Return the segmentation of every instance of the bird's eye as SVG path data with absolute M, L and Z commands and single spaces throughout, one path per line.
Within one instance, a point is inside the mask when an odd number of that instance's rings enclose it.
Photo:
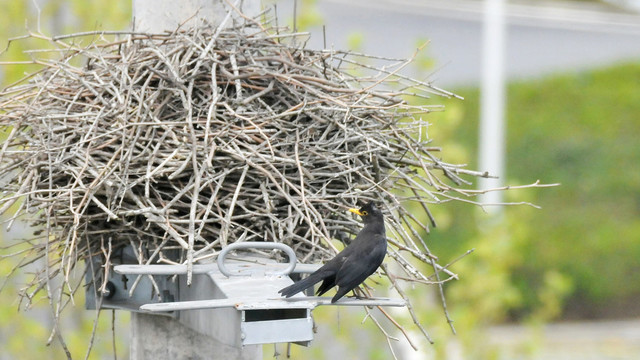
M 369 215 L 368 214 L 368 212 L 366 211 L 362 211 L 362 215 L 365 216 Z

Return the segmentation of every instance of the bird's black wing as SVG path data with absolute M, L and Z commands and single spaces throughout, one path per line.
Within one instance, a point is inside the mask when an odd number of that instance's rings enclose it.
M 318 282 L 323 281 L 317 292 L 318 295 L 321 295 L 330 289 L 334 286 L 337 272 L 350 257 L 354 250 L 353 248 L 347 247 L 332 259 L 306 278 L 298 281 L 291 285 L 278 291 L 280 294 L 286 297 L 290 297 L 297 293 L 313 286 Z
M 279 290 L 279 293 L 287 298 L 292 296 L 299 292 L 303 291 L 313 286 L 317 283 L 328 278 L 335 278 L 335 271 L 330 269 L 326 269 L 323 265 L 323 267 L 319 269 L 304 279 L 300 280 L 289 286 Z
M 317 290 L 316 295 L 322 295 L 330 289 L 336 285 L 336 275 L 338 271 L 348 259 L 348 252 L 343 251 L 323 266 L 324 267 L 331 271 L 331 275 L 326 277 L 323 281 L 321 285 Z
M 386 237 L 381 234 L 371 234 L 370 244 L 375 244 L 374 247 L 367 249 L 369 251 L 351 253 L 348 259 L 343 264 L 336 274 L 335 279 L 335 283 L 339 288 L 332 301 L 333 302 L 340 298 L 366 280 L 368 276 L 375 272 L 384 259 L 386 252 Z

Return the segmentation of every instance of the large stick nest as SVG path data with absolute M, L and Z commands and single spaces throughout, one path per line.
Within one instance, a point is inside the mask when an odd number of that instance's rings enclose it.
M 437 284 L 455 275 L 437 264 L 422 238 L 435 223 L 428 206 L 473 193 L 454 187 L 464 182 L 459 174 L 484 175 L 439 160 L 425 135 L 427 123 L 422 119 L 432 108 L 408 104 L 407 98 L 451 94 L 397 73 L 410 61 L 374 59 L 385 63 L 376 69 L 365 56 L 333 51 L 306 49 L 288 35 L 252 23 L 223 30 L 208 27 L 162 35 L 134 34 L 113 41 L 99 36 L 89 45 L 79 46 L 82 36 L 47 39 L 62 56 L 35 60 L 42 69 L 4 90 L 0 99 L 0 123 L 7 135 L 0 154 L 0 176 L 3 186 L 0 213 L 16 210 L 9 221 L 22 217 L 38 228 L 24 262 L 46 257 L 47 270 L 36 276 L 29 299 L 58 273 L 67 276 L 76 263 L 93 255 L 106 255 L 128 244 L 139 250 L 139 263 L 178 262 L 189 264 L 213 256 L 227 244 L 239 241 L 276 241 L 292 246 L 301 262 L 321 262 L 338 252 L 332 238 L 346 241 L 362 227 L 345 209 L 374 199 L 386 214 L 390 258 L 398 264 L 403 279 Z M 429 265 L 435 272 L 423 275 L 424 268 L 407 261 L 409 256 Z M 179 249 L 179 258 L 170 258 L 166 251 Z M 390 281 L 401 291 L 393 275 Z

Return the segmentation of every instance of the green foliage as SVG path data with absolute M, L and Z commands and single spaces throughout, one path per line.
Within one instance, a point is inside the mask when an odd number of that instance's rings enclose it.
M 324 23 L 323 18 L 317 6 L 317 0 L 296 0 L 296 15 L 294 20 L 293 11 L 293 4 L 291 8 L 282 8 L 283 5 L 277 0 L 263 0 L 263 7 L 269 8 L 276 4 L 279 10 L 278 12 L 282 14 L 292 14 L 286 17 L 284 23 L 291 29 L 297 29 L 297 31 L 307 31 L 315 27 L 321 27 Z
M 509 200 L 528 201 L 542 206 L 542 210 L 523 207 L 505 209 L 504 221 L 499 232 L 483 222 L 484 216 L 468 206 L 452 203 L 441 207 L 449 214 L 439 228 L 430 235 L 432 250 L 441 257 L 452 258 L 472 247 L 476 248 L 476 254 L 456 265 L 456 271 L 464 276 L 461 281 L 450 286 L 450 299 L 464 315 L 454 317 L 467 319 L 466 306 L 478 313 L 478 322 L 513 318 L 547 320 L 569 313 L 579 316 L 606 315 L 603 305 L 610 302 L 630 304 L 640 295 L 640 275 L 637 264 L 640 253 L 640 172 L 633 170 L 640 161 L 640 143 L 637 138 L 640 128 L 637 116 L 640 112 L 640 64 L 629 64 L 578 74 L 556 76 L 537 81 L 515 83 L 508 86 L 508 104 L 507 184 L 524 184 L 538 180 L 562 183 L 561 187 L 508 193 Z M 457 91 L 467 101 L 447 104 L 447 111 L 435 121 L 437 133 L 429 134 L 439 142 L 446 142 L 445 149 L 462 148 L 473 166 L 476 145 L 479 94 L 475 88 Z M 450 110 L 465 121 L 451 120 Z M 580 307 L 581 313 L 571 309 Z
M 541 267 L 556 267 L 561 271 L 572 274 L 576 281 L 577 301 L 587 300 L 598 306 L 613 298 L 632 298 L 640 295 L 640 273 L 633 270 L 640 254 L 640 216 L 640 173 L 632 170 L 640 163 L 640 144 L 636 136 L 640 131 L 637 115 L 640 111 L 640 93 L 636 90 L 640 80 L 640 64 L 631 64 L 610 69 L 552 79 L 536 84 L 546 90 L 537 92 L 524 86 L 515 86 L 511 94 L 521 99 L 522 109 L 509 108 L 509 112 L 519 111 L 518 121 L 521 126 L 511 125 L 509 148 L 517 152 L 521 160 L 509 162 L 514 175 L 520 178 L 535 171 L 563 184 L 561 190 L 541 193 L 539 203 L 546 208 L 532 234 L 537 240 L 532 249 Z M 533 152 L 526 144 L 537 144 Z
M 24 42 L 13 43 L 10 47 L 7 39 L 25 34 L 24 22 L 18 23 L 3 20 L 0 24 L 0 49 L 1 61 L 11 60 L 12 61 L 26 61 L 30 58 L 23 53 L 27 44 Z M 26 2 L 18 1 L 2 1 L 0 4 L 0 11 L 5 18 L 22 19 L 26 19 L 27 13 Z M 0 69 L 0 79 L 3 83 L 1 87 L 4 88 L 4 84 L 9 84 L 21 78 L 25 72 L 33 70 L 33 66 L 23 65 L 15 65 L 9 68 Z
M 90 2 L 78 0 L 71 1 L 65 0 L 50 0 L 39 8 L 27 1 L 0 1 L 0 11 L 6 19 L 13 20 L 0 22 L 0 55 L 0 61 L 31 61 L 34 54 L 26 54 L 25 50 L 48 48 L 47 42 L 36 39 L 29 39 L 8 43 L 8 39 L 14 38 L 29 33 L 41 33 L 47 35 L 56 35 L 75 32 L 98 30 L 118 30 L 127 28 L 131 18 L 131 1 Z M 0 70 L 3 87 L 20 79 L 27 73 L 31 73 L 39 68 L 35 65 L 19 64 L 6 67 Z M 54 56 L 54 53 L 37 53 L 38 58 Z M 87 41 L 91 41 L 93 37 L 87 37 Z
M 416 67 L 419 71 L 423 71 L 427 72 L 433 70 L 435 66 L 435 60 L 429 53 L 429 39 L 418 39 L 415 43 L 415 47 L 419 50 L 416 55 L 412 64 L 412 66 Z
M 347 359 L 388 359 L 392 358 L 386 338 L 362 308 L 331 306 L 320 306 L 313 311 L 314 320 L 317 325 L 318 330 L 310 347 L 291 345 L 290 359 L 326 359 L 338 356 Z M 385 321 L 383 315 L 374 307 L 371 312 L 375 318 L 383 324 L 387 330 L 392 329 L 393 325 Z M 263 346 L 263 359 L 272 359 L 271 346 Z M 277 344 L 276 346 L 281 356 L 278 358 L 286 358 L 286 344 Z
M 50 346 L 45 345 L 51 333 L 53 320 L 50 306 L 44 294 L 34 301 L 34 305 L 27 310 L 23 309 L 19 311 L 19 294 L 24 283 L 28 281 L 28 276 L 22 276 L 18 274 L 8 277 L 14 267 L 20 259 L 15 257 L 3 257 L 0 263 L 0 276 L 3 280 L 3 286 L 0 292 L 0 337 L 4 342 L 2 354 L 8 358 L 23 359 L 67 359 L 62 347 L 55 339 Z M 75 299 L 76 306 L 71 305 L 64 311 L 60 324 L 61 331 L 67 346 L 73 358 L 84 358 L 88 347 L 96 316 L 95 311 L 84 310 L 84 295 L 81 289 Z M 113 357 L 112 316 L 111 311 L 102 311 L 97 329 L 91 358 L 99 358 L 104 356 Z M 116 333 L 120 334 L 127 333 L 129 314 L 125 312 L 118 312 L 115 319 Z M 122 336 L 116 339 L 116 347 L 117 355 L 122 358 L 129 352 Z M 16 248 L 0 249 L 0 256 L 15 252 Z M 0 238 L 0 244 L 6 246 L 7 242 Z
M 0 22 L 0 50 L 4 50 L 0 57 L 0 61 L 29 61 L 32 57 L 23 51 L 49 47 L 45 42 L 34 39 L 15 41 L 8 46 L 8 39 L 24 35 L 30 32 L 50 35 L 103 29 L 108 30 L 125 29 L 131 18 L 130 1 L 90 2 L 77 0 L 71 1 L 54 0 L 45 2 L 39 13 L 31 1 L 0 1 L 0 11 L 5 19 L 13 20 Z M 0 278 L 2 278 L 2 291 L 0 291 L 0 337 L 3 341 L 2 355 L 7 358 L 24 359 L 61 359 L 67 358 L 60 344 L 55 339 L 48 347 L 46 344 L 52 329 L 52 316 L 48 300 L 44 296 L 34 301 L 34 306 L 27 311 L 18 311 L 19 303 L 19 294 L 24 284 L 29 280 L 24 268 L 18 275 L 7 278 L 11 271 L 18 263 L 19 257 L 3 257 L 0 263 Z M 73 358 L 85 358 L 96 315 L 95 311 L 88 311 L 84 309 L 83 289 L 75 299 L 75 305 L 70 305 L 65 309 L 61 321 L 61 332 Z M 111 311 L 104 312 L 100 317 L 90 358 L 113 358 L 112 326 Z M 21 78 L 27 73 L 37 70 L 37 65 L 19 65 L 3 66 L 0 70 L 2 83 L 0 89 Z M 117 313 L 115 324 L 117 334 L 127 334 L 129 313 Z M 116 345 L 118 358 L 125 358 L 128 350 L 121 336 Z M 0 255 L 5 255 L 20 250 L 16 248 L 2 248 Z M 10 244 L 11 240 L 0 238 L 0 246 L 4 247 Z M 38 57 L 55 56 L 55 54 L 46 54 L 38 53 Z M 29 236 L 13 232 L 11 236 Z M 4 139 L 4 133 L 0 139 Z
M 364 45 L 365 37 L 363 33 L 359 32 L 355 32 L 347 35 L 347 47 L 352 51 L 362 51 L 363 45 Z
M 323 19 L 318 10 L 316 5 L 317 1 L 315 0 L 299 0 L 298 4 L 297 27 L 298 30 L 307 30 L 313 27 L 321 26 L 323 23 Z
M 421 310 L 421 318 L 437 341 L 434 348 L 436 358 L 445 358 L 449 355 L 446 343 L 461 342 L 469 358 L 488 359 L 504 357 L 504 350 L 496 348 L 487 341 L 486 325 L 502 321 L 519 320 L 531 325 L 529 338 L 511 357 L 528 358 L 536 350 L 540 323 L 565 316 L 638 316 L 637 298 L 640 294 L 640 274 L 637 260 L 640 256 L 640 172 L 634 170 L 640 162 L 640 144 L 635 137 L 639 132 L 640 94 L 635 90 L 640 82 L 640 64 L 628 64 L 579 74 L 555 76 L 536 81 L 509 84 L 508 123 L 507 184 L 526 184 L 537 180 L 563 183 L 557 188 L 519 190 L 505 193 L 506 200 L 531 202 L 542 206 L 541 210 L 525 206 L 505 208 L 501 218 L 494 220 L 469 204 L 447 203 L 432 207 L 438 226 L 426 238 L 432 251 L 446 262 L 473 248 L 475 252 L 451 267 L 462 279 L 445 285 L 448 306 L 459 336 L 452 337 L 448 325 L 442 321 L 442 309 L 437 306 Z M 468 162 L 470 168 L 477 168 L 476 159 L 479 105 L 478 89 L 459 89 L 456 93 L 465 97 L 465 101 L 452 100 L 445 102 L 445 112 L 430 115 L 429 137 L 434 140 L 433 145 L 443 147 L 443 160 L 449 162 Z M 627 313 L 608 313 L 619 307 Z

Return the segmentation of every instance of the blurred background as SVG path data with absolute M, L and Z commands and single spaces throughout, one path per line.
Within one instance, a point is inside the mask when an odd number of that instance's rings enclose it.
M 504 92 L 505 150 L 502 184 L 561 183 L 559 187 L 508 191 L 504 201 L 533 203 L 542 207 L 514 206 L 488 213 L 466 203 L 447 203 L 432 207 L 438 227 L 424 238 L 444 264 L 472 249 L 476 250 L 451 268 L 462 277 L 445 287 L 450 315 L 454 319 L 458 334 L 452 335 L 434 291 L 427 287 L 417 287 L 411 294 L 422 322 L 436 343 L 430 346 L 417 332 L 410 334 L 420 349 L 415 353 L 402 337 L 393 347 L 400 359 L 640 359 L 640 140 L 640 1 L 624 0 L 596 1 L 508 1 L 501 6 L 503 39 L 499 70 L 483 75 L 487 1 L 474 0 L 297 0 L 296 28 L 310 32 L 309 48 L 331 47 L 396 58 L 412 57 L 416 48 L 428 42 L 406 74 L 462 95 L 465 101 L 433 97 L 428 104 L 445 104 L 445 111 L 429 114 L 429 135 L 447 163 L 466 163 L 478 171 L 479 125 L 489 82 Z M 44 0 L 22 1 L 0 0 L 0 49 L 4 49 L 8 39 L 33 31 L 51 35 L 102 29 L 109 30 L 128 29 L 131 16 L 131 1 L 90 2 L 77 0 Z M 0 343 L 0 359 L 51 359 L 66 358 L 58 345 L 44 346 L 50 334 L 49 305 L 43 297 L 31 311 L 18 312 L 17 294 L 28 273 L 21 273 L 6 280 L 14 264 L 13 257 L 0 260 Z M 352 359 L 386 359 L 391 357 L 385 338 L 371 322 L 362 322 L 365 312 L 318 308 L 314 313 L 320 332 L 310 348 L 292 348 L 293 359 L 323 359 L 335 356 Z M 102 313 L 91 358 L 128 358 L 127 335 L 129 314 L 108 312 Z M 96 313 L 84 310 L 82 293 L 62 324 L 73 358 L 84 358 Z M 281 23 L 293 26 L 294 0 L 264 1 L 264 7 L 276 5 Z M 27 59 L 24 50 L 38 48 L 37 42 L 15 42 L 1 56 L 0 61 Z M 0 81 L 3 88 L 33 69 L 26 66 L 4 66 L 0 68 Z M 3 232 L 0 241 L 5 246 L 28 231 L 15 225 L 10 233 Z M 284 357 L 285 347 L 265 346 L 264 358 Z M 406 328 L 411 329 L 411 318 L 405 318 Z M 17 251 L 1 249 L 2 256 Z M 112 328 L 116 328 L 117 338 L 112 342 Z M 499 38 L 488 42 L 499 46 Z

